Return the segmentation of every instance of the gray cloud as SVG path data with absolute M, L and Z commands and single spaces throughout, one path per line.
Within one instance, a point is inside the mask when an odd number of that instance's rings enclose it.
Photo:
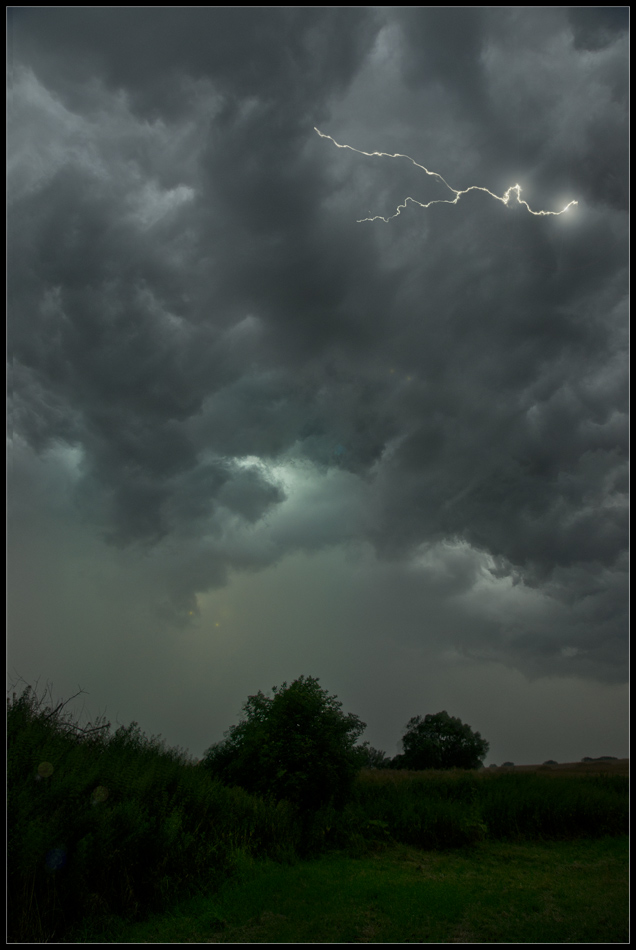
M 65 445 L 77 452 L 67 518 L 80 519 L 123 552 L 139 547 L 153 566 L 146 594 L 170 624 L 195 622 L 199 595 L 228 583 L 233 572 L 266 568 L 295 553 L 351 543 L 366 545 L 401 573 L 412 616 L 424 608 L 409 566 L 425 548 L 446 568 L 426 575 L 425 596 L 437 604 L 438 626 L 464 656 L 502 662 L 533 676 L 553 673 L 616 682 L 624 678 L 626 652 L 627 448 L 627 30 L 620 9 L 217 9 L 12 8 L 9 128 L 9 361 L 12 435 L 44 459 Z M 518 179 L 531 207 L 558 210 L 573 199 L 579 206 L 561 217 L 537 217 L 479 191 L 463 195 L 457 205 L 410 206 L 391 222 L 355 223 L 369 213 L 390 215 L 407 194 L 424 201 L 453 195 L 405 160 L 361 156 L 317 137 L 314 126 L 359 149 L 407 152 L 460 189 L 476 183 L 500 195 Z M 452 559 L 447 545 L 463 545 L 472 553 Z M 458 632 L 473 611 L 470 635 Z M 510 604 L 500 617 L 492 604 Z M 405 619 L 405 642 L 415 626 Z
M 572 29 L 575 48 L 594 51 L 605 48 L 613 42 L 621 35 L 626 35 L 629 28 L 629 7 L 572 7 L 567 10 L 568 21 Z

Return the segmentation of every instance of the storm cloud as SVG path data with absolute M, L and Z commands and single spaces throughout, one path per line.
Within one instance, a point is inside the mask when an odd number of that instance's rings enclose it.
M 453 651 L 467 662 L 499 663 L 528 677 L 569 676 L 608 684 L 625 682 L 627 650 L 628 301 L 627 212 L 628 16 L 626 8 L 56 8 L 9 8 L 8 370 L 10 406 L 9 557 L 36 505 L 43 519 L 58 517 L 109 558 L 133 572 L 147 614 L 177 631 L 201 623 L 200 598 L 244 572 L 264 571 L 302 554 L 356 551 L 359 614 L 351 633 L 364 652 L 365 617 L 396 598 L 409 608 L 391 633 L 397 646 Z M 315 127 L 358 150 L 407 154 L 460 190 L 476 184 L 499 196 L 518 181 L 531 208 L 559 211 L 571 200 L 579 203 L 563 215 L 540 217 L 476 190 L 424 210 L 412 203 L 387 223 L 359 218 L 392 215 L 408 195 L 424 203 L 453 195 L 407 160 L 358 155 L 316 135 Z M 435 618 L 423 633 L 421 616 Z

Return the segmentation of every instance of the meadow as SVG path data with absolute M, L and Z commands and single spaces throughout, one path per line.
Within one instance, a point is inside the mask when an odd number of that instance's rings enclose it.
M 328 806 L 302 820 L 286 802 L 276 804 L 220 784 L 190 762 L 188 755 L 142 735 L 136 723 L 108 735 L 101 727 L 81 733 L 43 709 L 28 691 L 8 705 L 8 937 L 10 942 L 501 942 L 625 942 L 628 932 L 628 763 L 580 763 L 588 768 L 554 766 L 447 772 L 360 771 L 346 806 L 339 812 Z

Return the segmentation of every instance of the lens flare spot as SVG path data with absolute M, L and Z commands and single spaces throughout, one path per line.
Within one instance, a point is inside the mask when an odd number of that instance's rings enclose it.
M 63 847 L 56 847 L 58 848 L 53 848 L 48 851 L 45 858 L 45 864 L 48 869 L 53 871 L 62 869 L 66 865 L 67 859 L 67 850 Z
M 93 792 L 91 797 L 93 806 L 94 805 L 105 802 L 109 795 L 109 791 L 106 787 L 102 786 L 97 786 Z

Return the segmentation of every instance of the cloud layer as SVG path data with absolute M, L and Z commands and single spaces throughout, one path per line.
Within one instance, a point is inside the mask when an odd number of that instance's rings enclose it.
M 200 595 L 225 583 L 232 571 L 262 569 L 295 552 L 358 544 L 386 566 L 374 597 L 398 583 L 414 614 L 438 603 L 443 641 L 466 657 L 495 660 L 532 675 L 569 673 L 612 683 L 625 678 L 627 620 L 627 26 L 622 10 L 591 9 L 170 9 L 57 9 L 11 9 L 13 47 L 9 107 L 9 388 L 16 477 L 9 491 L 18 519 L 36 457 L 65 473 L 65 517 L 88 526 L 122 551 L 143 550 L 151 576 L 149 602 L 172 623 L 196 623 Z M 356 224 L 366 213 L 390 215 L 408 194 L 424 202 L 449 195 L 438 182 L 405 161 L 360 156 L 317 137 L 314 126 L 361 150 L 407 153 L 460 189 L 476 184 L 500 194 L 519 180 L 531 208 L 556 209 L 575 199 L 578 206 L 559 218 L 538 218 L 472 191 L 455 206 L 409 207 L 394 221 Z M 407 642 L 415 635 L 408 621 L 394 636 Z

